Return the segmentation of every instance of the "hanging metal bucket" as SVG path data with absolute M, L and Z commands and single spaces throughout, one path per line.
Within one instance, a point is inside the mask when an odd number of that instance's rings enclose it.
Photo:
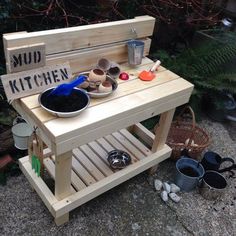
M 139 65 L 143 62 L 142 61 L 144 50 L 144 42 L 139 40 L 131 40 L 127 42 L 128 50 L 128 61 L 129 65 L 133 66 L 138 65 Z
M 28 149 L 28 140 L 31 135 L 33 131 L 29 124 L 21 117 L 19 117 L 19 116 L 15 118 L 13 122 L 12 132 L 14 141 L 14 144 L 17 149 L 24 150 Z

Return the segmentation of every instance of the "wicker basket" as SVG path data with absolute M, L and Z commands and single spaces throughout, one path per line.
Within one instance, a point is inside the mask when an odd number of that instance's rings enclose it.
M 177 160 L 181 155 L 182 151 L 186 150 L 187 151 L 189 156 L 195 159 L 199 159 L 198 158 L 205 148 L 210 145 L 210 140 L 209 136 L 204 130 L 197 126 L 196 125 L 195 116 L 193 111 L 191 107 L 187 106 L 180 114 L 175 121 L 172 122 L 170 130 L 168 136 L 167 140 L 167 144 L 172 148 L 172 153 L 171 158 Z M 185 110 L 189 110 L 191 115 L 192 121 L 193 122 L 184 121 L 182 117 L 182 115 L 187 111 Z M 194 141 L 194 146 L 192 142 L 192 141 Z

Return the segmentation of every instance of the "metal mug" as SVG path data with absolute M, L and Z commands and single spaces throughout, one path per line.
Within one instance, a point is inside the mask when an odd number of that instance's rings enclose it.
M 127 42 L 128 50 L 128 61 L 129 65 L 133 66 L 138 65 L 140 65 L 142 62 L 142 60 L 144 52 L 144 42 L 140 40 L 131 40 Z
M 212 170 L 216 171 L 220 173 L 222 173 L 226 171 L 229 171 L 235 168 L 236 167 L 235 163 L 233 159 L 228 157 L 224 158 L 222 158 L 219 154 L 210 151 L 205 153 L 203 158 L 201 162 L 201 163 L 205 170 Z M 222 169 L 220 169 L 221 164 L 224 162 L 228 162 L 228 161 L 232 163 L 232 165 L 226 168 Z
M 205 199 L 210 200 L 215 200 L 223 195 L 227 186 L 227 182 L 223 175 L 222 175 L 216 171 L 212 171 L 212 170 L 210 171 L 206 171 L 203 177 L 200 181 L 199 186 L 199 191 L 200 193 Z
M 174 181 L 176 185 L 180 187 L 182 191 L 188 192 L 194 189 L 199 183 L 199 181 L 203 176 L 205 172 L 203 166 L 197 161 L 187 157 L 181 157 L 176 163 L 176 171 Z M 195 175 L 194 177 L 193 175 L 191 176 L 188 172 L 187 174 L 188 170 L 193 171 Z

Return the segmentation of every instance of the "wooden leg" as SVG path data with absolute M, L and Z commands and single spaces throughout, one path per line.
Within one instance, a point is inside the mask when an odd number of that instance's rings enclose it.
M 168 111 L 161 114 L 159 122 L 159 125 L 156 131 L 156 134 L 153 143 L 152 148 L 152 152 L 155 152 L 161 149 L 162 149 L 166 142 L 167 137 L 168 135 L 172 120 L 174 115 L 175 109 L 172 109 Z M 158 166 L 155 166 L 151 168 L 149 173 L 152 175 L 153 174 L 156 172 Z
M 59 226 L 69 221 L 69 213 L 67 213 L 59 217 L 54 219 L 57 226 Z
M 72 151 L 70 151 L 63 154 L 56 156 L 55 161 L 55 197 L 59 200 L 60 200 L 70 195 L 71 193 L 71 177 L 72 157 Z

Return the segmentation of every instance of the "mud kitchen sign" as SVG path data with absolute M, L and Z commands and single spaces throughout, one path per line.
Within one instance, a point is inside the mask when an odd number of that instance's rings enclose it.
M 21 71 L 28 70 L 45 66 L 46 59 L 45 52 L 45 44 L 43 43 L 39 43 L 41 44 L 37 44 L 24 46 L 12 48 L 7 48 L 7 63 L 8 71 L 12 73 Z
M 63 83 L 68 82 L 72 79 L 72 75 L 69 63 L 66 63 L 58 65 L 52 66 L 47 66 L 32 70 L 10 74 L 5 75 L 1 76 L 2 83 L 8 100 L 11 100 L 38 93 L 46 89 L 55 85 Z

